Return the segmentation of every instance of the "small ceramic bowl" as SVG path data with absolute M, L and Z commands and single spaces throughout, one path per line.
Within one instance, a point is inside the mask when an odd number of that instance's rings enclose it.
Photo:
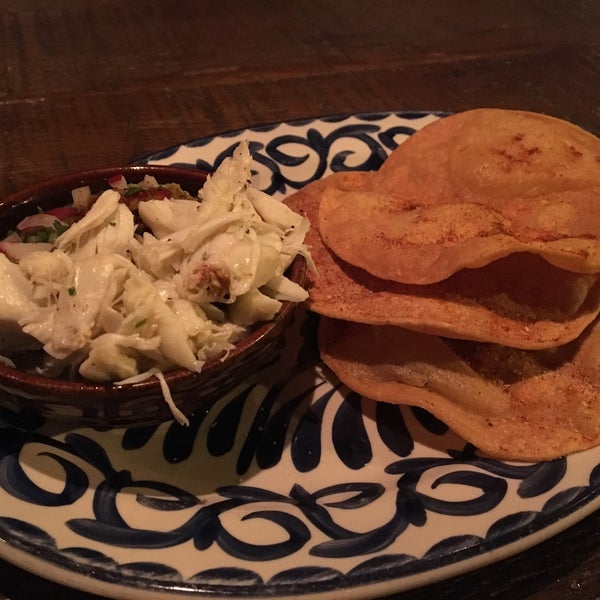
M 172 419 L 172 414 L 164 399 L 158 380 L 153 377 L 138 383 L 119 386 L 82 381 L 49 378 L 21 371 L 0 363 L 0 406 L 17 413 L 33 411 L 45 418 L 80 426 L 111 427 L 152 425 Z M 292 320 L 296 307 L 295 303 L 285 302 L 274 320 L 257 325 L 236 346 L 224 360 L 216 359 L 207 362 L 200 373 L 179 369 L 165 374 L 167 384 L 177 406 L 186 415 L 205 409 L 273 358 L 280 344 L 281 337 Z M 177 182 L 184 189 L 195 195 L 206 179 L 208 173 L 188 168 L 161 166 L 127 166 L 92 170 L 59 177 L 34 185 L 0 200 L 0 239 L 25 216 L 67 204 L 71 201 L 71 189 L 89 185 L 93 193 L 108 188 L 108 179 L 121 173 L 130 184 L 141 181 L 146 174 L 154 176 L 160 183 Z M 290 267 L 287 274 L 291 279 L 303 285 L 305 276 L 305 261 L 298 257 Z

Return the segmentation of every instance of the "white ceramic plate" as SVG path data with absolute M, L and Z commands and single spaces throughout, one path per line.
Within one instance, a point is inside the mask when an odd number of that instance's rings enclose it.
M 278 361 L 204 413 L 195 415 L 187 429 L 170 422 L 154 428 L 101 431 L 41 423 L 30 415 L 0 414 L 0 556 L 35 573 L 93 593 L 127 599 L 199 597 L 222 598 L 338 598 L 342 588 L 345 598 L 368 598 L 406 590 L 488 564 L 536 544 L 583 518 L 598 507 L 600 448 L 543 464 L 513 464 L 484 458 L 425 412 L 366 400 L 339 385 L 318 361 L 314 334 L 315 316 L 300 314 Z M 415 130 L 440 117 L 429 113 L 379 113 L 305 120 L 233 132 L 173 147 L 142 161 L 157 164 L 182 164 L 212 169 L 243 139 L 249 140 L 255 161 L 257 185 L 280 197 L 336 169 L 376 169 L 389 152 Z

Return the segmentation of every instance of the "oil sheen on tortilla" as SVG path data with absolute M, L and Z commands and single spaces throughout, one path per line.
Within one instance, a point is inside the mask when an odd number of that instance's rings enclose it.
M 540 351 L 526 351 L 495 345 L 443 339 L 389 326 L 373 326 L 330 319 L 320 319 L 319 344 L 323 360 L 345 384 L 358 393 L 375 400 L 424 408 L 448 425 L 452 430 L 487 454 L 498 459 L 534 461 L 548 460 L 596 446 L 600 443 L 600 369 L 597 359 L 600 349 L 600 325 L 596 324 L 577 340 L 560 348 Z
M 525 252 L 538 254 L 555 266 L 578 273 L 600 272 L 600 139 L 568 122 L 536 113 L 496 109 L 477 109 L 442 118 L 417 131 L 394 151 L 365 187 L 351 192 L 332 185 L 324 191 L 319 210 L 318 225 L 325 244 L 341 259 L 379 278 L 412 284 L 437 283 L 464 268 L 478 268 L 513 253 Z
M 305 239 L 317 269 L 309 274 L 309 306 L 313 311 L 326 316 L 369 324 L 390 324 L 429 334 L 503 344 L 525 349 L 546 348 L 560 345 L 576 338 L 594 319 L 600 311 L 600 282 L 598 276 L 575 273 L 554 267 L 537 255 L 518 253 L 479 269 L 466 269 L 443 281 L 428 286 L 404 284 L 382 279 L 340 259 L 324 244 L 318 229 L 318 210 L 325 191 L 332 188 L 347 192 L 359 191 L 370 187 L 375 174 L 366 172 L 340 172 L 310 184 L 286 199 L 286 203 L 295 211 L 307 217 L 313 224 Z

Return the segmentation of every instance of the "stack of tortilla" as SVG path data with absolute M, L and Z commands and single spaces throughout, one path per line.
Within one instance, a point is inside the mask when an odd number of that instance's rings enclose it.
M 319 337 L 322 358 L 344 384 L 373 400 L 424 407 L 480 450 L 498 459 L 547 460 L 600 445 L 600 326 L 596 321 L 600 308 L 600 140 L 572 124 L 540 114 L 494 109 L 479 109 L 445 117 L 426 126 L 402 143 L 376 172 L 339 172 L 309 185 L 285 200 L 287 204 L 310 219 L 313 227 L 307 239 L 316 268 L 309 276 L 310 309 L 322 315 Z

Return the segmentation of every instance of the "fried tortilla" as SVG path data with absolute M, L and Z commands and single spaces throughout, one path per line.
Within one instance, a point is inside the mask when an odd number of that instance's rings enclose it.
M 465 269 L 438 283 L 426 286 L 404 284 L 377 278 L 364 270 L 344 262 L 325 246 L 316 226 L 320 203 L 326 190 L 333 188 L 348 193 L 364 190 L 371 186 L 376 173 L 358 172 L 341 172 L 310 184 L 285 200 L 291 208 L 307 217 L 314 224 L 305 239 L 317 269 L 309 274 L 309 305 L 312 310 L 326 316 L 369 324 L 394 325 L 429 334 L 502 344 L 526 349 L 547 348 L 566 343 L 576 338 L 594 319 L 600 311 L 600 281 L 598 276 L 573 273 L 553 266 L 535 254 L 524 253 L 514 254 L 480 269 Z
M 600 139 L 568 122 L 540 114 L 496 109 L 479 109 L 456 114 L 433 122 L 411 136 L 392 153 L 365 187 L 351 191 L 332 185 L 324 190 L 318 214 L 318 226 L 325 243 L 335 255 L 381 279 L 420 285 L 438 282 L 465 268 L 479 268 L 514 253 L 535 253 L 556 267 L 582 274 L 600 272 Z
M 600 443 L 600 367 L 597 358 L 600 354 L 600 326 L 597 322 L 577 340 L 557 349 L 529 351 L 488 344 L 442 339 L 391 326 L 373 326 L 322 318 L 319 333 L 319 343 L 322 358 L 343 383 L 361 395 L 375 400 L 424 408 L 448 425 L 453 431 L 485 453 L 497 459 L 533 461 L 549 460 L 596 446 Z

